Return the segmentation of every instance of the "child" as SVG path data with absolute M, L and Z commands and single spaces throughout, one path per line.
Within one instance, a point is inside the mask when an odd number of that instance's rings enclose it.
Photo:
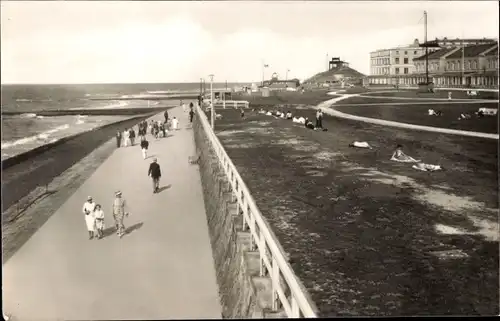
M 173 117 L 172 122 L 172 128 L 173 130 L 177 130 L 178 128 L 178 123 L 179 123 L 178 119 L 175 118 L 177 117 Z
M 95 223 L 97 234 L 97 238 L 100 239 L 103 237 L 103 231 L 105 226 L 104 221 L 104 213 L 100 204 L 96 204 L 94 211 Z

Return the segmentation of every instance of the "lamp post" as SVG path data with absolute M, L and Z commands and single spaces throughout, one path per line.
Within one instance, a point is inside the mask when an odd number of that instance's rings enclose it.
M 210 96 L 211 114 L 211 125 L 213 130 L 214 130 L 215 118 L 215 114 L 213 98 L 213 79 L 214 75 L 212 74 L 209 75 L 211 83 L 210 84 Z
M 287 69 L 286 74 L 285 82 L 286 81 L 287 83 L 288 79 L 288 74 L 290 71 L 290 69 Z

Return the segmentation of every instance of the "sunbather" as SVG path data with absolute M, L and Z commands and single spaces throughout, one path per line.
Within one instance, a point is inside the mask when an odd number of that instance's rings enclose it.
M 396 149 L 393 154 L 391 158 L 391 160 L 401 162 L 420 162 L 420 160 L 417 160 L 405 154 L 402 150 L 402 145 L 397 145 Z
M 418 164 L 412 166 L 412 168 L 423 171 L 436 171 L 444 169 L 439 165 L 435 165 L 422 163 L 418 163 Z
M 362 142 L 354 141 L 353 143 L 349 144 L 349 147 L 366 148 L 372 149 L 372 147 L 366 142 Z

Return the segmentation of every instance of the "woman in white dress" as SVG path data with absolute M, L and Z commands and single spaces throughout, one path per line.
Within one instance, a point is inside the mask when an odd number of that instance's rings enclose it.
M 129 130 L 126 130 L 123 132 L 124 146 L 125 147 L 129 146 L 130 142 L 130 134 Z
M 100 239 L 103 237 L 103 231 L 105 227 L 104 220 L 104 213 L 100 204 L 96 204 L 94 211 L 95 223 L 96 230 L 97 232 L 97 238 Z
M 95 219 L 94 212 L 96 205 L 91 196 L 88 196 L 87 200 L 84 204 L 83 206 L 83 210 L 82 210 L 85 215 L 85 220 L 88 232 L 89 232 L 89 239 L 93 239 L 94 235 L 95 227 Z

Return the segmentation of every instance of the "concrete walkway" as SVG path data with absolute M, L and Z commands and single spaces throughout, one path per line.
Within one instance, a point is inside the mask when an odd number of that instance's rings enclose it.
M 170 137 L 155 141 L 149 135 L 150 145 L 149 153 L 156 156 L 161 167 L 163 176 L 159 186 L 163 189 L 159 194 L 153 194 L 151 180 L 147 175 L 150 159 L 143 160 L 139 146 L 117 149 L 97 170 L 3 267 L 3 315 L 11 315 L 11 320 L 83 320 L 221 318 L 221 311 L 199 173 L 197 167 L 188 163 L 188 156 L 195 154 L 192 130 L 184 128 L 188 125 L 187 115 L 178 107 L 168 113 L 180 119 L 180 130 L 170 133 Z M 110 210 L 115 193 L 119 188 L 129 205 L 130 216 L 124 220 L 129 232 L 121 240 L 113 231 L 102 240 L 89 240 L 81 210 L 88 194 L 102 205 L 105 212 L 106 227 L 114 226 Z M 163 119 L 159 114 L 155 119 Z
M 319 103 L 316 108 L 321 108 L 326 114 L 337 117 L 347 119 L 365 122 L 379 125 L 418 130 L 423 131 L 433 132 L 456 135 L 494 139 L 499 140 L 499 134 L 494 134 L 470 131 L 459 130 L 436 127 L 411 124 L 366 117 L 358 116 L 353 115 L 341 112 L 335 109 L 335 104 L 340 101 L 344 100 L 351 97 L 359 97 L 359 94 L 344 94 L 344 95 Z M 383 103 L 378 105 L 384 105 Z

